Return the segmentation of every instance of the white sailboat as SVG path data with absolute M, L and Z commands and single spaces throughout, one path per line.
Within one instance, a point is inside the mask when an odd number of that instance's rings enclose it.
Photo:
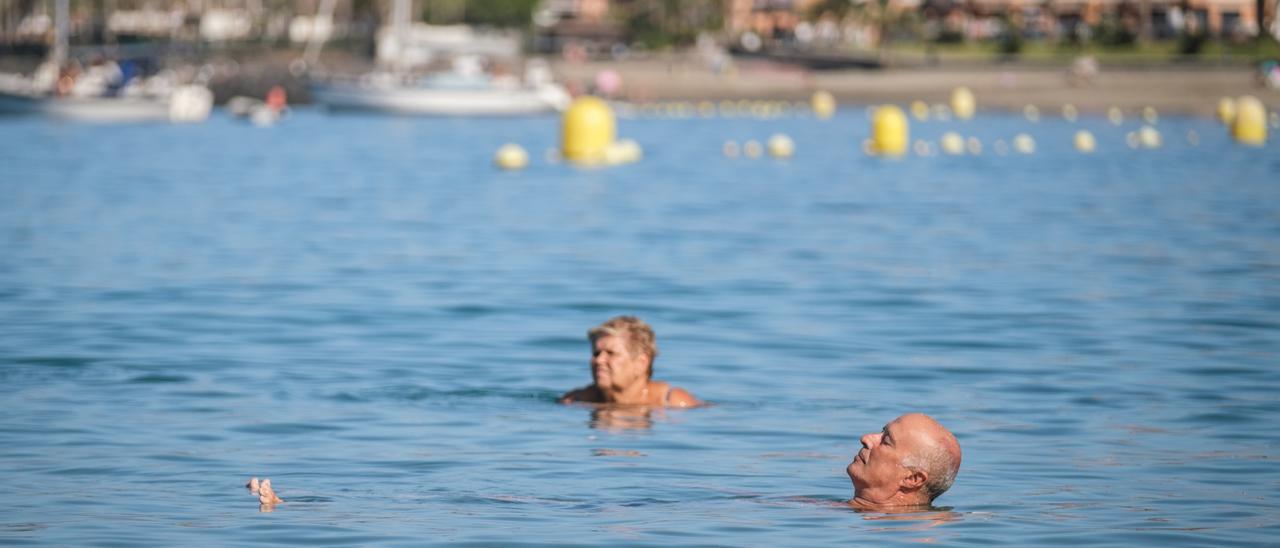
M 401 115 L 448 116 L 518 116 L 557 111 L 566 108 L 571 98 L 565 89 L 551 81 L 550 74 L 543 64 L 531 63 L 523 79 L 485 74 L 477 55 L 459 55 L 454 58 L 452 72 L 419 76 L 410 74 L 405 56 L 410 24 L 410 0 L 396 0 L 393 6 L 391 35 L 397 55 L 392 68 L 354 79 L 327 79 L 314 81 L 310 89 L 316 101 L 332 110 L 359 110 Z
M 468 116 L 515 116 L 557 111 L 566 107 L 571 98 L 563 88 L 551 82 L 521 82 L 514 79 L 495 78 L 465 67 L 473 66 L 473 61 L 468 58 L 455 59 L 455 72 L 421 77 L 400 76 L 393 73 L 379 73 L 366 76 L 354 81 L 330 81 L 312 84 L 311 90 L 315 100 L 333 110 L 360 110 L 405 115 Z
M 55 0 L 55 39 L 51 57 L 30 77 L 14 74 L 0 74 L 0 114 L 18 114 L 37 115 L 62 120 L 92 122 L 140 122 L 153 121 L 198 122 L 207 118 L 212 107 L 213 97 L 211 92 L 203 86 L 175 86 L 163 78 L 132 81 L 117 89 L 112 89 L 120 71 L 110 63 L 91 67 L 76 79 L 64 78 L 58 73 L 68 60 L 69 0 Z

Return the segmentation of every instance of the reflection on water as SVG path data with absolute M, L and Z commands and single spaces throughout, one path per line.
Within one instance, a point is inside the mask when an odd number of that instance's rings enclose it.
M 1198 146 L 1170 138 L 1159 150 L 1133 150 L 1123 144 L 1129 128 L 1085 115 L 1074 123 L 985 114 L 962 130 L 988 143 L 1027 131 L 1038 144 L 1035 155 L 874 159 L 857 154 L 868 124 L 857 108 L 824 123 L 803 119 L 622 120 L 620 132 L 643 144 L 645 161 L 615 169 L 583 170 L 537 163 L 522 172 L 495 172 L 489 156 L 505 141 L 537 151 L 556 147 L 555 120 L 401 120 L 304 112 L 265 132 L 218 117 L 201 126 L 75 126 L 29 120 L 0 123 L 0 479 L 0 544 L 192 545 L 268 543 L 409 546 L 422 543 L 763 544 L 991 545 L 1265 545 L 1277 535 L 1280 428 L 1280 189 L 1274 142 L 1261 149 L 1236 148 L 1210 120 L 1160 119 L 1165 135 L 1200 134 Z M 861 435 L 910 410 L 926 412 L 956 432 L 966 454 L 956 485 L 938 501 L 954 510 L 900 516 L 849 512 L 847 466 Z M 657 375 L 718 405 L 686 411 L 559 406 L 556 394 L 583 381 L 583 327 L 627 312 L 644 317 L 663 338 Z M 723 158 L 722 144 L 777 133 L 793 137 L 797 155 L 786 162 Z M 240 486 L 251 474 L 272 478 L 288 502 L 260 515 Z M 1069 144 L 1081 127 L 1096 134 L 1097 152 L 1081 157 Z M 935 141 L 954 124 L 913 124 L 912 137 Z
M 643 457 L 647 455 L 645 453 L 633 450 L 619 450 L 603 448 L 593 450 L 593 456 L 602 457 Z
M 894 513 L 862 513 L 862 518 L 869 522 L 895 522 L 895 527 L 869 527 L 868 532 L 892 532 L 897 534 L 910 533 L 921 533 L 928 532 L 933 534 L 916 538 L 906 537 L 910 542 L 921 543 L 931 543 L 944 542 L 952 540 L 951 536 L 935 529 L 941 526 L 953 524 L 960 521 L 964 518 L 963 514 L 948 510 L 931 510 L 925 511 Z
M 644 406 L 601 406 L 591 410 L 590 427 L 595 429 L 612 430 L 632 430 L 652 428 L 656 414 L 659 420 L 665 418 L 666 410 L 661 408 L 655 409 Z

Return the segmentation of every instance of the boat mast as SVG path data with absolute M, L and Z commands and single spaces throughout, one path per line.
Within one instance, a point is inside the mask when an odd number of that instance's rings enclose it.
M 336 8 L 336 0 L 321 0 L 316 16 L 312 21 L 311 32 L 308 38 L 308 42 L 303 54 L 303 59 L 308 67 L 315 67 L 318 63 L 320 51 L 324 44 L 326 37 L 321 37 L 317 29 L 320 25 L 320 21 L 326 21 L 331 30 L 334 19 L 334 12 Z
M 54 41 L 51 59 L 60 70 L 65 65 L 68 57 L 69 30 L 69 0 L 54 0 L 55 10 Z
M 406 55 L 409 33 L 409 26 L 411 18 L 411 0 L 395 0 L 393 5 L 392 18 L 393 29 L 396 45 L 396 57 L 393 68 L 396 74 L 403 75 L 406 71 Z

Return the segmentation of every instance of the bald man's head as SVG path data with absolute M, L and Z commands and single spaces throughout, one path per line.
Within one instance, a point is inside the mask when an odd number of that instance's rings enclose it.
M 861 439 L 863 447 L 847 468 L 855 490 L 854 504 L 869 508 L 926 505 L 950 488 L 958 472 L 961 459 L 960 445 L 951 432 L 927 415 L 912 413 L 901 416 L 887 424 L 881 431 L 864 435 Z

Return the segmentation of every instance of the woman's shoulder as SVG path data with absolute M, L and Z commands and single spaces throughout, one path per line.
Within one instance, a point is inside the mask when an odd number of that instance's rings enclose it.
M 657 393 L 662 394 L 661 399 L 661 404 L 668 407 L 694 407 L 703 404 L 689 392 L 681 388 L 673 386 L 669 383 L 662 381 L 653 381 L 650 388 Z
M 602 401 L 602 397 L 594 384 L 572 390 L 566 393 L 560 397 L 560 403 L 567 403 L 582 402 L 589 403 L 598 403 Z

